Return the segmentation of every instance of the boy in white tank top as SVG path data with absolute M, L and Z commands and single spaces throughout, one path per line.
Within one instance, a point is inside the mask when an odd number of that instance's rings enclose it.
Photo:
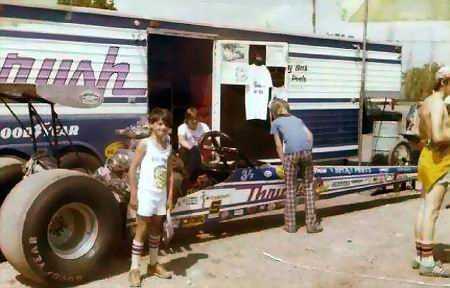
M 173 196 L 172 189 L 167 194 L 167 173 L 168 161 L 171 150 L 169 135 L 172 123 L 172 118 L 169 110 L 158 108 L 154 108 L 149 115 L 149 121 L 151 132 L 151 136 L 145 139 L 141 140 L 137 147 L 135 156 L 130 166 L 129 175 L 131 191 L 130 200 L 130 207 L 137 210 L 137 223 L 136 234 L 132 246 L 132 261 L 129 274 L 129 279 L 130 287 L 140 287 L 141 281 L 139 266 L 141 257 L 144 251 L 144 242 L 148 233 L 149 245 L 149 253 L 150 259 L 148 272 L 162 278 L 171 278 L 171 273 L 165 270 L 163 266 L 158 263 L 157 259 L 162 230 L 162 220 L 167 208 L 171 209 Z M 139 184 L 137 180 L 136 170 L 140 166 Z

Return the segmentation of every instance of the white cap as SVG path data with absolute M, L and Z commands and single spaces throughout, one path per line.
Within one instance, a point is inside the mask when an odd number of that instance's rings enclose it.
M 435 76 L 436 80 L 441 79 L 450 78 L 450 67 L 448 66 L 443 66 L 437 71 Z

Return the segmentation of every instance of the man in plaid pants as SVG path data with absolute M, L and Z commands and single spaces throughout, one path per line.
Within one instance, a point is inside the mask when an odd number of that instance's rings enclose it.
M 274 136 L 277 152 L 283 164 L 285 172 L 286 191 L 285 212 L 285 225 L 284 229 L 289 233 L 293 233 L 297 230 L 295 214 L 296 209 L 297 179 L 299 172 L 302 180 L 302 186 L 305 192 L 305 220 L 308 233 L 316 233 L 324 231 L 317 219 L 315 208 L 315 198 L 313 188 L 313 174 L 312 149 L 313 135 L 300 118 L 295 117 L 289 113 L 289 106 L 287 102 L 276 98 L 272 103 L 270 109 L 273 120 L 271 128 L 271 132 Z

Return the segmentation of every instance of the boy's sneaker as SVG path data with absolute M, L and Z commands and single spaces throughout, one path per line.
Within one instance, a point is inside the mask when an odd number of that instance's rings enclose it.
M 149 264 L 148 269 L 148 274 L 150 275 L 154 275 L 160 278 L 164 279 L 168 279 L 172 278 L 172 273 L 166 270 L 163 265 L 162 265 L 158 263 L 158 264 L 151 266 Z
M 130 288 L 140 288 L 141 286 L 141 279 L 140 270 L 138 269 L 134 269 L 129 271 L 128 279 Z
M 437 277 L 450 278 L 450 273 L 440 265 L 437 262 L 433 265 L 435 266 L 430 266 L 420 265 L 419 272 L 420 275 L 424 276 L 433 277 Z

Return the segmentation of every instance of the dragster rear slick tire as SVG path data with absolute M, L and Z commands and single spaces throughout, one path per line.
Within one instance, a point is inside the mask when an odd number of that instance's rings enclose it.
M 0 246 L 10 264 L 27 278 L 39 284 L 54 287 L 79 284 L 94 276 L 96 270 L 104 264 L 103 260 L 107 253 L 113 251 L 120 239 L 122 223 L 118 204 L 113 195 L 103 184 L 91 177 L 81 172 L 62 169 L 55 169 L 33 174 L 16 185 L 5 200 L 0 213 Z

